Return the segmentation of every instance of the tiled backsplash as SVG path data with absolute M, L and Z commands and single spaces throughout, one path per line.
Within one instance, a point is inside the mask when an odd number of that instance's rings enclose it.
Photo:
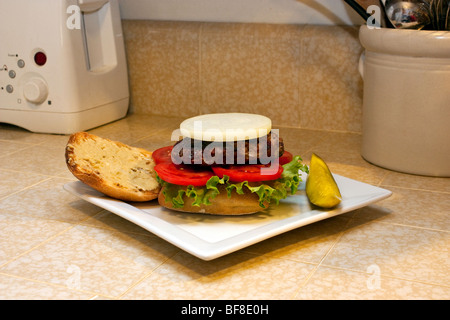
M 362 49 L 358 37 L 358 27 L 336 26 L 218 23 L 202 22 L 170 22 L 139 20 L 124 20 L 123 25 L 126 44 L 130 78 L 131 100 L 131 112 L 137 113 L 188 117 L 203 113 L 224 112 L 249 112 L 267 115 L 273 120 L 273 124 L 301 128 L 342 131 L 347 132 L 361 132 L 362 92 L 362 80 L 358 72 L 358 62 Z

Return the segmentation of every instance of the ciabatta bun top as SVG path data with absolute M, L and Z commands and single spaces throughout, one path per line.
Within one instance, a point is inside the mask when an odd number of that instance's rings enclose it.
M 140 202 L 156 199 L 160 190 L 160 186 L 156 179 L 156 174 L 154 170 L 155 163 L 153 161 L 151 152 L 140 148 L 132 147 L 122 143 L 99 137 L 95 135 L 84 132 L 79 132 L 71 135 L 66 146 L 65 153 L 66 163 L 71 173 L 82 182 L 110 197 L 126 201 Z

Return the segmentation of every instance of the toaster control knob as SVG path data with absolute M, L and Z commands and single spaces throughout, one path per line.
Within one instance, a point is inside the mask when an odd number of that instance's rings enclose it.
M 26 82 L 23 89 L 24 97 L 30 102 L 35 104 L 39 104 L 43 102 L 44 102 L 48 95 L 48 91 L 47 84 L 42 79 L 38 78 L 32 78 L 27 82 Z

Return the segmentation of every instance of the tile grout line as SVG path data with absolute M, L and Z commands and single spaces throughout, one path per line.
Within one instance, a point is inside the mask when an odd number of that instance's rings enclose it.
M 5 158 L 20 152 L 27 149 L 45 144 L 45 141 L 37 142 L 37 143 L 17 142 L 18 141 L 0 139 L 0 142 L 5 142 L 22 146 L 22 147 L 17 150 L 12 151 L 7 153 L 0 156 L 0 158 Z
M 35 186 L 48 181 L 55 177 L 50 177 L 48 176 L 42 180 L 39 181 L 35 183 L 29 185 L 21 189 L 0 197 L 0 201 L 1 201 L 13 195 L 17 194 L 26 190 L 30 189 Z
M 17 150 L 12 151 L 4 154 L 0 156 L 0 158 L 5 158 L 25 150 L 31 148 L 35 146 L 37 146 L 37 144 L 31 144 L 29 145 L 25 146 L 27 147 L 20 148 Z
M 36 245 L 29 249 L 28 249 L 14 257 L 7 261 L 1 264 L 0 265 L 0 272 L 1 274 L 1 269 L 10 263 L 29 253 L 34 250 L 49 242 L 59 236 L 76 227 L 79 224 L 71 224 L 70 226 L 59 232 L 50 237 Z
M 124 296 L 141 283 L 146 279 L 151 276 L 151 275 L 168 261 L 170 260 L 181 252 L 181 249 L 177 250 L 172 256 L 169 256 L 158 265 L 132 284 L 120 294 L 115 297 L 115 299 L 121 300 Z
M 385 172 L 383 176 L 380 180 L 378 184 L 375 186 L 380 187 L 381 187 L 381 186 L 383 182 L 390 173 L 391 172 L 386 171 L 388 172 Z
M 58 178 L 67 180 L 71 180 L 71 178 L 68 178 L 62 175 L 64 171 L 65 173 L 66 171 L 66 169 L 61 171 L 54 174 L 36 173 L 38 172 L 23 170 L 17 170 L 6 168 L 1 168 L 0 166 L 0 171 L 4 171 L 12 173 L 19 173 L 31 175 L 42 176 L 43 180 L 40 181 L 48 180 L 46 179 L 49 178 Z
M 350 226 L 354 218 L 354 213 L 353 215 L 346 223 L 343 229 L 339 234 L 336 239 L 327 251 L 322 257 L 319 262 L 315 265 L 313 269 L 303 281 L 292 297 L 292 299 L 295 299 L 313 276 L 316 272 L 318 269 L 323 263 L 326 258 L 331 252 L 339 242 L 342 237 L 345 233 L 346 228 Z
M 383 187 L 391 187 L 400 189 L 405 190 L 419 191 L 424 192 L 428 192 L 442 194 L 450 194 L 450 192 L 446 191 L 435 190 L 429 189 L 414 188 L 408 187 L 400 186 L 392 184 L 381 184 L 378 186 Z
M 412 225 L 401 223 L 381 221 L 371 220 L 364 219 L 363 217 L 355 217 L 355 219 L 366 221 L 366 220 L 374 223 L 378 223 L 402 227 L 415 229 L 422 230 L 437 232 L 450 233 L 450 230 L 439 229 L 427 227 Z
M 340 240 L 347 231 L 347 227 L 349 227 L 354 220 L 359 218 L 354 215 L 347 221 L 346 225 L 337 238 L 324 255 L 321 259 L 316 265 L 299 287 L 295 293 L 292 297 L 292 299 L 295 299 L 301 291 L 304 288 L 320 266 L 333 269 L 340 270 L 355 272 L 362 274 L 366 274 L 370 275 L 370 273 L 356 269 L 352 269 L 334 266 L 325 264 L 324 262 L 327 256 L 329 255 L 339 242 Z M 427 285 L 443 287 L 447 288 L 448 286 L 441 284 L 420 280 L 405 278 L 393 275 L 383 275 L 383 277 L 405 281 L 425 284 Z M 377 222 L 405 227 L 408 227 L 421 229 L 447 233 L 450 232 L 443 230 L 426 228 L 400 224 L 396 223 L 390 223 L 379 221 Z
M 297 115 L 299 116 L 297 125 L 299 129 L 303 129 L 302 120 L 300 111 L 302 107 L 303 103 L 302 98 L 301 100 L 302 95 L 303 83 L 302 70 L 301 66 L 303 66 L 304 53 L 303 40 L 302 34 L 304 33 L 304 27 L 302 27 L 300 32 L 299 35 L 298 39 L 300 39 L 299 44 L 298 59 L 296 67 L 297 71 L 296 76 L 297 74 L 297 99 L 296 103 L 297 109 Z
M 90 219 L 104 211 L 99 207 L 99 211 L 94 214 L 83 219 L 75 223 L 62 220 L 44 218 L 43 220 L 49 221 L 53 221 L 68 224 L 69 226 L 57 233 L 29 249 L 23 252 L 0 265 L 0 275 L 2 273 L 1 268 L 5 267 L 8 264 L 12 262 L 34 250 L 48 242 L 69 231 L 78 226 L 87 226 L 83 224 Z M 51 178 L 47 179 L 26 188 L 22 189 L 21 191 L 28 189 L 37 184 L 41 183 L 45 181 L 51 180 Z M 35 216 L 31 215 L 24 214 L 24 216 L 36 218 Z M 88 226 L 91 227 L 96 227 L 94 226 Z M 16 192 L 12 194 L 16 194 Z M 0 201 L 2 200 L 0 197 Z
M 88 299 L 90 300 L 94 299 L 99 296 L 102 296 L 107 298 L 114 299 L 114 297 L 94 292 L 73 288 L 59 284 L 44 281 L 36 279 L 28 278 L 7 273 L 8 272 L 1 271 L 2 268 L 7 266 L 8 264 L 13 262 L 25 255 L 35 250 L 65 233 L 79 226 L 83 226 L 82 223 L 91 217 L 87 217 L 87 218 L 79 222 L 74 224 L 64 221 L 56 220 L 51 221 L 57 221 L 66 223 L 71 225 L 70 226 L 59 232 L 29 249 L 21 253 L 7 261 L 1 264 L 0 265 L 0 275 L 33 282 L 35 283 L 39 283 L 74 291 L 86 293 L 93 295 Z M 95 214 L 95 215 L 99 214 L 101 211 Z
M 429 282 L 422 280 L 407 278 L 390 274 L 382 274 L 384 275 L 379 275 L 382 277 L 397 280 L 405 281 L 424 284 L 432 286 L 444 287 L 445 288 L 450 288 L 450 285 L 442 284 L 431 282 Z M 349 268 L 333 266 L 332 265 L 322 264 L 322 266 L 326 268 L 344 271 L 348 271 L 366 275 L 371 276 L 369 275 L 373 275 L 373 273 L 361 270 Z
M 200 106 L 196 107 L 201 109 L 196 111 L 198 112 L 196 113 L 200 114 L 200 110 L 204 108 L 205 104 L 204 93 L 202 82 L 202 78 L 203 74 L 202 75 L 203 57 L 203 52 L 202 48 L 203 36 L 204 23 L 200 23 L 198 33 L 198 82 L 200 105 Z
M 0 142 L 5 142 L 15 144 L 26 146 L 28 147 L 33 146 L 39 145 L 44 143 L 44 141 L 38 142 L 22 142 L 9 139 L 0 139 Z M 6 129 L 5 131 L 7 131 Z
M 80 289 L 72 288 L 60 284 L 48 282 L 40 280 L 29 278 L 24 277 L 6 273 L 0 271 L 0 275 L 7 277 L 24 280 L 25 281 L 36 283 L 43 284 L 53 287 L 55 287 L 77 292 L 90 294 L 92 296 L 91 297 L 87 299 L 82 299 L 85 300 L 92 300 L 99 296 L 105 297 L 110 299 L 114 299 L 114 297 L 90 291 Z

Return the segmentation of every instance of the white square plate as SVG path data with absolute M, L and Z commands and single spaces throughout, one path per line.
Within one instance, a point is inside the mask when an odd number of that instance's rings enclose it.
M 259 213 L 242 216 L 218 216 L 177 212 L 161 207 L 156 200 L 144 203 L 128 203 L 110 198 L 79 181 L 70 182 L 64 185 L 64 189 L 77 196 L 134 223 L 199 258 L 206 260 L 212 260 L 287 231 L 344 213 L 360 208 L 389 197 L 392 193 L 391 191 L 340 176 L 334 175 L 343 199 L 339 206 L 331 210 L 321 210 L 311 206 L 304 191 L 305 183 L 301 183 L 297 193 L 280 202 L 279 205 Z M 303 181 L 306 181 L 306 175 L 302 173 Z

